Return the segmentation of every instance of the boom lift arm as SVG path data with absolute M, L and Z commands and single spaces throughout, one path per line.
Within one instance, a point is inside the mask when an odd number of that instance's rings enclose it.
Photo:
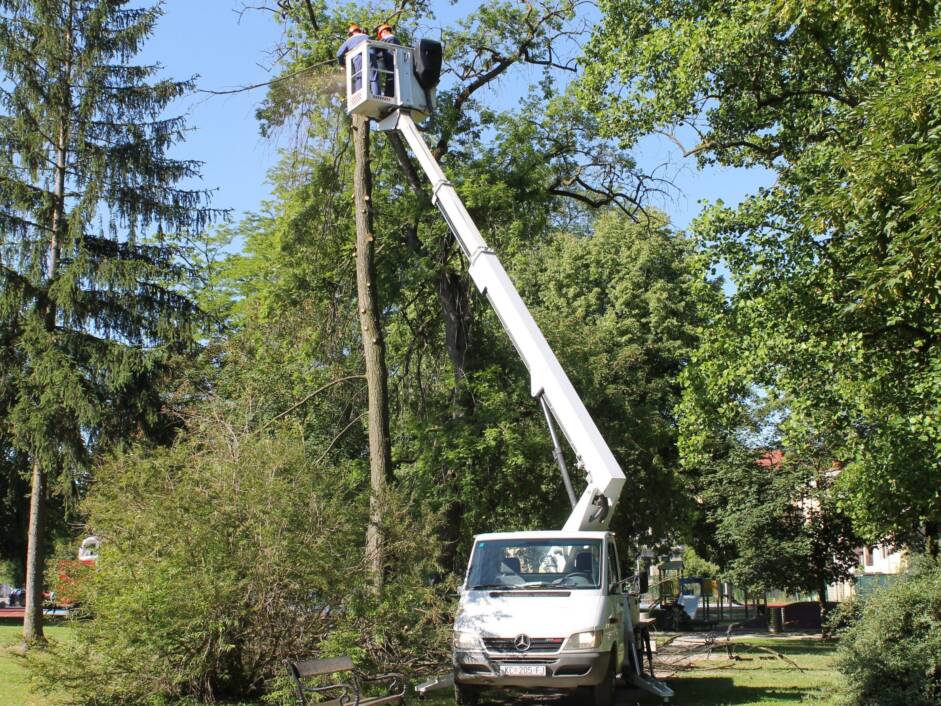
M 616 507 L 625 479 L 624 474 L 495 253 L 486 244 L 454 188 L 448 180 L 421 135 L 409 111 L 398 109 L 378 122 L 378 128 L 385 131 L 396 130 L 404 137 L 432 185 L 433 201 L 443 215 L 469 263 L 469 272 L 476 286 L 489 300 L 531 376 L 531 394 L 540 401 L 547 418 L 555 452 L 573 508 L 563 528 L 567 531 L 598 530 L 606 529 Z M 586 470 L 588 483 L 577 502 L 552 423 L 554 418 L 577 456 L 579 466 Z

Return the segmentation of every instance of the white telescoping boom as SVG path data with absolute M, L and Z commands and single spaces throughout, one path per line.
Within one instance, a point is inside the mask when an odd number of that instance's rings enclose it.
M 495 253 L 486 244 L 454 188 L 445 176 L 407 111 L 397 110 L 379 123 L 380 130 L 397 130 L 403 135 L 432 184 L 433 202 L 443 215 L 469 262 L 468 270 L 476 286 L 488 299 L 530 373 L 532 395 L 543 403 L 553 437 L 550 415 L 555 419 L 588 476 L 588 485 L 577 501 L 563 529 L 571 531 L 606 529 L 626 479 L 617 462 Z
M 423 85 L 414 69 L 423 60 L 412 49 L 366 40 L 346 56 L 348 111 L 376 119 L 381 131 L 395 130 L 403 135 L 431 183 L 434 203 L 441 212 L 469 262 L 469 272 L 476 286 L 488 299 L 530 373 L 532 394 L 542 405 L 553 441 L 555 453 L 573 508 L 562 530 L 570 532 L 607 529 L 625 481 L 624 474 L 495 253 L 487 245 L 454 188 L 448 180 L 421 135 L 412 117 L 412 112 L 425 117 L 433 108 L 433 86 Z M 553 426 L 554 418 L 587 474 L 587 487 L 576 501 Z M 394 78 L 394 84 L 383 75 L 387 70 Z M 383 68 L 392 64 L 396 67 L 390 71 Z

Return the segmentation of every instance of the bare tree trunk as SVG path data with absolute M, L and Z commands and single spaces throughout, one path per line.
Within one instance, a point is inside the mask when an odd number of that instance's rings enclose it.
M 45 554 L 44 549 L 46 476 L 38 459 L 33 459 L 27 553 L 26 584 L 26 600 L 23 633 L 24 640 L 28 643 L 40 642 L 44 640 L 42 611 L 43 601 L 43 566 Z
M 376 282 L 375 249 L 371 203 L 370 137 L 368 118 L 354 114 L 352 121 L 355 160 L 354 183 L 354 195 L 356 230 L 356 268 L 359 317 L 362 331 L 368 394 L 368 429 L 370 464 L 370 511 L 367 532 L 366 553 L 376 589 L 381 589 L 384 563 L 381 530 L 381 500 L 384 488 L 393 481 L 389 419 L 388 384 L 384 342 L 381 329 L 380 306 Z
M 442 262 L 438 277 L 438 295 L 444 325 L 446 346 L 454 374 L 454 386 L 452 390 L 451 413 L 452 419 L 474 420 L 475 406 L 466 378 L 474 369 L 474 362 L 471 358 L 469 329 L 473 321 L 467 280 L 451 270 Z M 446 471 L 444 483 L 451 500 L 444 513 L 440 534 L 442 542 L 439 563 L 446 571 L 458 570 L 456 553 L 463 527 L 464 505 L 459 495 L 460 483 L 459 475 L 462 469 L 450 469 Z
M 46 497 L 48 474 L 36 450 L 33 451 L 29 525 L 27 538 L 26 601 L 23 629 L 23 637 L 26 644 L 44 641 L 42 614 L 45 552 Z M 54 201 L 50 219 L 50 238 L 47 256 L 47 277 L 48 287 L 54 281 L 60 261 L 61 231 L 65 223 L 65 175 L 66 171 L 68 136 L 65 118 L 60 123 L 56 141 L 56 162 L 54 188 Z M 55 328 L 56 306 L 49 300 L 42 311 L 45 330 L 52 335 Z
M 829 613 L 827 602 L 827 597 L 828 587 L 825 579 L 821 579 L 818 591 L 818 597 L 821 625 L 821 636 L 826 639 L 829 638 L 829 632 L 827 624 Z

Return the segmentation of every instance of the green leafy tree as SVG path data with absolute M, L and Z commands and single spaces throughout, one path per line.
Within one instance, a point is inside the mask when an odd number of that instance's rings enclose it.
M 739 2 L 665 3 L 642 0 L 610 0 L 601 4 L 606 15 L 590 46 L 581 96 L 609 132 L 630 142 L 652 132 L 666 132 L 678 141 L 696 140 L 684 150 L 702 163 L 764 167 L 777 173 L 777 182 L 731 209 L 716 203 L 693 227 L 715 259 L 728 265 L 735 288 L 729 313 L 717 322 L 698 362 L 714 403 L 703 413 L 725 415 L 725 428 L 735 429 L 735 406 L 718 403 L 737 388 L 758 387 L 787 402 L 782 442 L 798 446 L 829 438 L 832 459 L 846 462 L 838 483 L 848 491 L 841 501 L 863 535 L 934 548 L 941 518 L 939 332 L 937 279 L 941 260 L 937 239 L 939 166 L 939 19 L 937 3 L 783 3 Z M 698 435 L 703 427 L 694 421 L 683 434 Z
M 679 374 L 692 355 L 706 320 L 703 313 L 722 296 L 717 286 L 706 281 L 703 258 L 695 252 L 693 240 L 670 229 L 663 215 L 655 214 L 635 224 L 614 210 L 598 218 L 589 235 L 559 234 L 533 251 L 519 253 L 513 264 L 522 271 L 523 292 L 533 304 L 536 317 L 625 472 L 627 480 L 623 493 L 625 509 L 611 524 L 625 542 L 652 544 L 661 540 L 680 542 L 689 532 L 690 499 L 678 476 L 677 422 L 674 410 L 680 399 Z M 556 523 L 566 515 L 559 511 Z
M 827 617 L 827 585 L 850 578 L 858 564 L 855 548 L 860 546 L 849 517 L 838 508 L 839 496 L 833 485 L 835 470 L 828 458 L 802 458 L 796 453 L 763 452 L 752 447 L 740 446 L 704 474 L 701 495 L 715 529 L 715 542 L 720 545 L 719 551 L 730 557 L 722 568 L 722 575 L 730 581 L 757 591 L 777 590 L 817 593 L 822 622 Z
M 73 625 L 74 639 L 34 658 L 32 664 L 47 690 L 66 690 L 77 703 L 212 703 L 253 700 L 276 687 L 285 659 L 350 654 L 367 668 L 389 671 L 438 662 L 447 646 L 445 586 L 428 587 L 426 579 L 433 571 L 432 528 L 428 518 L 410 510 L 404 498 L 390 494 L 380 499 L 388 526 L 383 526 L 391 584 L 380 598 L 373 594 L 363 550 L 367 503 L 359 475 L 345 465 L 317 464 L 299 426 L 293 420 L 258 425 L 251 393 L 203 403 L 190 410 L 185 431 L 170 447 L 135 446 L 97 466 L 95 483 L 82 508 L 104 541 L 96 568 L 78 586 L 86 615 Z M 237 380 L 242 371 L 233 365 L 224 375 Z M 236 337 L 226 348 L 232 352 L 244 342 Z
M 692 546 L 685 546 L 682 557 L 684 574 L 688 576 L 709 578 L 718 577 L 721 572 L 720 567 L 714 563 L 702 558 L 695 550 Z
M 451 570 L 463 563 L 459 554 L 472 533 L 499 520 L 486 518 L 473 486 L 479 476 L 517 478 L 510 496 L 500 496 L 512 527 L 545 523 L 546 504 L 536 499 L 545 491 L 544 474 L 526 469 L 549 467 L 548 437 L 540 427 L 514 350 L 468 277 L 459 249 L 431 201 L 426 183 L 395 136 L 381 136 L 371 154 L 377 257 L 377 284 L 384 302 L 382 327 L 386 342 L 392 416 L 393 460 L 398 481 L 420 491 L 431 506 L 442 509 L 443 566 Z M 563 222 L 587 231 L 593 218 L 588 209 L 615 204 L 632 216 L 648 188 L 627 152 L 598 138 L 596 123 L 556 88 L 556 78 L 571 68 L 571 38 L 581 31 L 574 3 L 563 0 L 523 7 L 486 2 L 445 31 L 445 77 L 438 93 L 438 111 L 425 134 L 485 236 L 506 259 L 528 249 Z M 265 220 L 264 232 L 281 245 L 262 247 L 270 265 L 251 285 L 292 297 L 319 296 L 322 266 L 347 307 L 351 238 L 349 150 L 337 137 L 342 107 L 335 94 L 340 71 L 319 65 L 333 55 L 351 18 L 365 25 L 394 16 L 398 37 L 406 44 L 430 13 L 427 3 L 411 3 L 397 11 L 381 6 L 314 7 L 313 19 L 305 3 L 283 3 L 289 21 L 284 80 L 274 84 L 260 113 L 263 132 L 270 134 L 302 114 L 305 143 L 292 160 L 303 167 L 294 176 L 281 172 L 292 204 L 319 223 L 323 212 L 329 215 L 327 228 L 307 228 L 301 221 Z M 487 89 L 528 63 L 547 72 L 520 113 L 495 113 L 482 101 Z M 312 254 L 294 263 L 277 256 L 278 246 Z M 313 256 L 329 240 L 343 258 Z M 552 493 L 561 487 L 553 475 Z M 309 177 L 312 189 L 299 185 Z M 332 179 L 333 192 L 322 186 Z
M 9 404 L 2 419 L 3 436 L 31 469 L 29 544 L 27 566 L 27 616 L 23 630 L 27 640 L 40 639 L 47 495 L 79 490 L 87 484 L 87 465 L 98 449 L 136 435 L 165 439 L 173 426 L 163 412 L 162 382 L 174 357 L 191 348 L 193 305 L 176 290 L 183 277 L 169 234 L 201 230 L 210 214 L 201 207 L 205 194 L 178 187 L 179 182 L 198 175 L 196 163 L 167 158 L 167 151 L 183 137 L 184 121 L 163 115 L 170 102 L 190 88 L 191 83 L 155 79 L 160 67 L 129 63 L 153 29 L 161 13 L 160 5 L 140 8 L 115 0 L 3 0 L 0 4 L 0 144 L 0 312 L 4 352 L 0 370 Z

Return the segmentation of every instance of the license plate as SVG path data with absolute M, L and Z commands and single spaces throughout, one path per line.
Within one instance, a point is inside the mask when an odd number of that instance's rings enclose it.
M 546 676 L 546 665 L 501 665 L 500 672 L 502 676 L 527 676 L 542 677 Z

